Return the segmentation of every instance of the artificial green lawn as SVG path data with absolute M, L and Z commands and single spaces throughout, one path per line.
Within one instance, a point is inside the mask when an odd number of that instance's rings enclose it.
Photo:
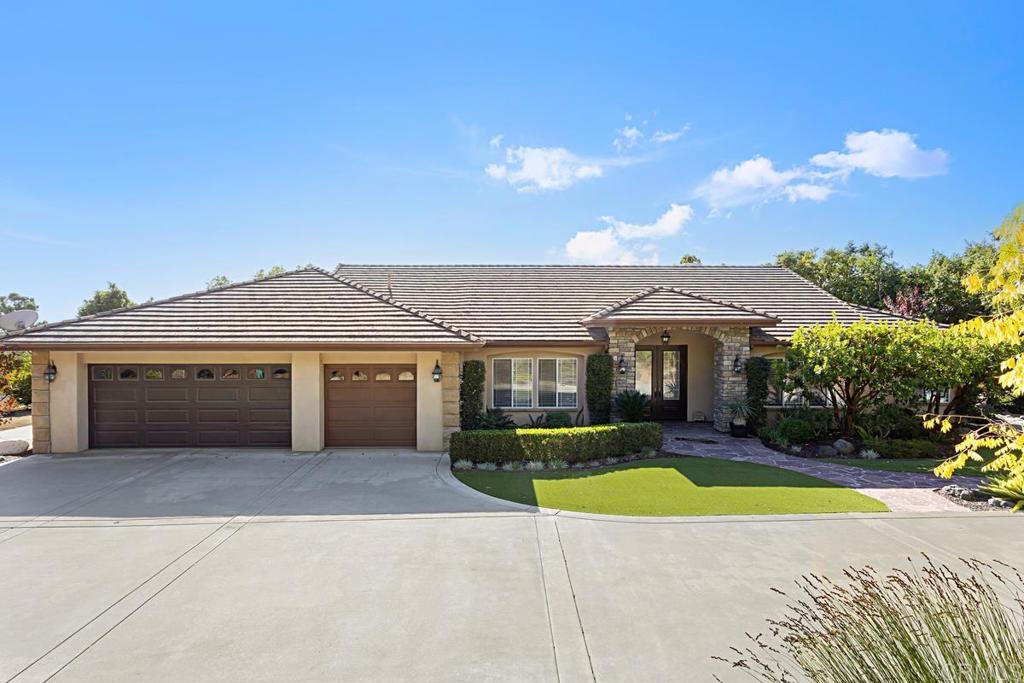
M 713 459 L 680 457 L 645 460 L 592 470 L 548 472 L 456 471 L 455 475 L 462 482 L 489 495 L 534 506 L 603 514 L 650 516 L 768 514 L 889 511 L 880 501 L 829 482 L 795 472 L 763 465 Z
M 873 470 L 879 470 L 893 472 L 906 472 L 932 474 L 935 467 L 939 465 L 944 460 L 927 458 L 885 459 L 868 460 L 855 458 L 822 458 L 821 461 Z M 956 471 L 957 475 L 980 477 L 989 476 L 980 470 L 984 463 L 969 461 L 963 469 Z

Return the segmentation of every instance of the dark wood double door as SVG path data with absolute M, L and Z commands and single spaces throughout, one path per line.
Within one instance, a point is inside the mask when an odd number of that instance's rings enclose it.
M 687 393 L 687 346 L 637 346 L 636 351 L 636 375 L 635 386 L 636 390 L 651 397 L 651 418 L 655 420 L 685 420 L 687 413 L 686 403 Z

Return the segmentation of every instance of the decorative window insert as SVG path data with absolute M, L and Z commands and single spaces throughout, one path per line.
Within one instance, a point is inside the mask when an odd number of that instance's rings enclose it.
M 171 370 L 170 377 L 173 380 L 186 380 L 188 377 L 188 370 L 185 368 L 175 368 Z
M 531 408 L 533 404 L 533 358 L 499 358 L 492 361 L 492 399 L 494 407 L 505 408 Z
M 406 382 L 415 381 L 415 374 L 411 371 L 406 370 L 399 373 L 397 378 L 399 382 Z
M 290 370 L 287 368 L 275 368 L 272 373 L 272 378 L 282 380 L 286 379 L 290 379 Z
M 241 380 L 241 375 L 239 368 L 230 367 L 221 368 L 221 380 Z
M 374 382 L 389 382 L 392 380 L 392 376 L 389 372 L 384 371 L 375 373 Z
M 122 381 L 137 381 L 139 377 L 138 369 L 133 367 L 123 367 L 118 369 L 118 379 Z
M 113 368 L 106 366 L 94 366 L 92 369 L 92 379 L 98 381 L 113 381 Z
M 543 358 L 538 360 L 538 406 L 542 408 L 577 408 L 578 380 L 578 371 L 577 358 Z
M 199 380 L 210 381 L 215 380 L 216 377 L 213 369 L 205 367 L 197 369 L 196 374 L 196 379 Z
M 352 382 L 359 382 L 368 381 L 369 377 L 366 373 L 360 370 L 357 370 L 352 373 L 351 378 Z
M 333 382 L 342 381 L 346 380 L 343 371 L 337 370 L 332 370 L 330 373 L 329 381 Z
M 164 380 L 164 369 L 162 368 L 150 367 L 152 368 L 145 368 L 143 374 L 144 379 L 148 381 L 160 381 Z
M 248 379 L 253 380 L 261 380 L 265 379 L 265 369 L 261 367 L 251 367 L 247 369 L 246 374 Z

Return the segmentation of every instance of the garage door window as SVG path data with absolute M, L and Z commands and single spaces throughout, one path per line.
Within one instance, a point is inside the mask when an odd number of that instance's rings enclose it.
M 92 369 L 92 379 L 98 381 L 113 381 L 113 369 L 110 367 L 106 367 L 94 366 Z
M 247 378 L 251 380 L 261 380 L 265 379 L 265 372 L 264 368 L 260 367 L 253 368 L 247 368 Z
M 174 368 L 169 375 L 172 380 L 186 380 L 188 377 L 188 370 L 185 368 Z
M 368 376 L 364 371 L 358 370 L 352 373 L 352 382 L 359 382 L 368 381 Z
M 345 381 L 345 376 L 343 371 L 336 370 L 332 370 L 329 377 L 329 381 L 334 382 Z
M 415 381 L 415 374 L 411 371 L 401 371 L 398 376 L 398 381 L 402 382 Z
M 290 370 L 286 368 L 275 368 L 272 374 L 272 378 L 280 380 L 290 379 Z
M 196 373 L 196 379 L 199 380 L 210 381 L 215 379 L 215 374 L 212 368 L 199 368 Z
M 375 376 L 374 381 L 381 382 L 389 382 L 393 379 L 389 372 L 378 372 Z
M 135 368 L 119 368 L 118 379 L 124 381 L 134 381 L 138 380 L 138 370 Z
M 164 378 L 164 372 L 163 368 L 146 368 L 144 371 L 144 379 L 148 381 L 162 381 Z
M 241 380 L 241 374 L 238 368 L 222 368 L 221 373 L 221 380 Z

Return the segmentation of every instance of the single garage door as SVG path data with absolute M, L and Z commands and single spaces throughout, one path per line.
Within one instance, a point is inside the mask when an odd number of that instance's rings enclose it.
M 373 446 L 416 446 L 416 365 L 375 365 L 325 365 L 325 446 L 332 447 Z
M 89 365 L 89 414 L 90 448 L 182 446 L 236 446 L 291 447 L 291 369 L 288 365 L 131 365 Z

